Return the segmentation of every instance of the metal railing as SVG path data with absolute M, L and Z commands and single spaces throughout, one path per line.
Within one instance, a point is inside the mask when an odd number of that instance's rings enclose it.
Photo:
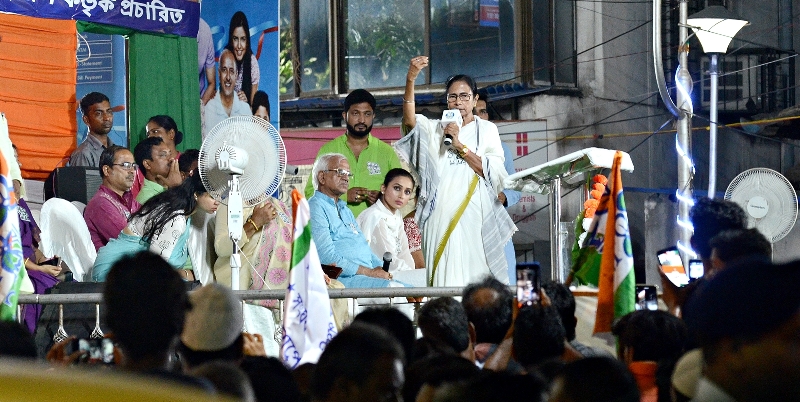
M 399 297 L 433 297 L 460 296 L 463 291 L 463 287 L 426 287 L 424 288 L 362 288 L 328 289 L 329 297 L 333 299 L 348 298 L 356 299 L 360 298 Z M 57 294 L 45 295 L 33 294 L 19 295 L 18 304 L 70 304 L 93 303 L 103 303 L 102 293 L 80 293 L 78 294 Z M 242 290 L 232 292 L 244 300 L 283 300 L 286 294 L 286 290 Z

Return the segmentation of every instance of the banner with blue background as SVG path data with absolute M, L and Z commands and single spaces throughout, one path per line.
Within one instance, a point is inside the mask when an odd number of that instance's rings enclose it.
M 57 19 L 68 19 L 86 21 L 130 28 L 142 31 L 191 37 L 196 37 L 200 12 L 200 2 L 185 0 L 36 0 L 2 0 L 0 4 L 0 11 L 35 17 Z

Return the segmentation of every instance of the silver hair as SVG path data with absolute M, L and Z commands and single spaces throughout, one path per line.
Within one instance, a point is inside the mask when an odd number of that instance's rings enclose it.
M 333 159 L 338 160 L 347 158 L 344 155 L 339 153 L 329 153 L 321 156 L 316 160 L 312 168 L 312 182 L 314 190 L 319 190 L 318 173 L 324 170 L 327 170 L 331 160 Z

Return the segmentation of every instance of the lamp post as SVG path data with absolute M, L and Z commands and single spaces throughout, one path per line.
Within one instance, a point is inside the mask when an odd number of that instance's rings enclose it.
M 661 25 L 661 0 L 653 0 L 653 35 L 652 52 L 654 59 L 654 66 L 656 81 L 660 95 L 666 107 L 676 120 L 676 150 L 678 154 L 677 167 L 677 173 L 678 183 L 675 195 L 678 201 L 678 237 L 677 246 L 688 258 L 684 258 L 684 262 L 696 257 L 689 244 L 693 229 L 689 220 L 689 211 L 693 204 L 692 189 L 692 178 L 694 174 L 694 167 L 691 157 L 691 120 L 693 113 L 693 107 L 691 98 L 692 80 L 687 68 L 689 48 L 686 44 L 688 39 L 688 28 L 686 24 L 688 16 L 688 1 L 679 1 L 678 48 L 678 61 L 679 65 L 675 75 L 676 91 L 676 98 L 674 102 L 666 86 L 662 62 L 661 39 L 662 32 Z
M 687 22 L 699 40 L 704 52 L 710 56 L 709 73 L 710 77 L 709 144 L 709 167 L 708 194 L 709 198 L 714 198 L 716 191 L 716 165 L 717 143 L 718 77 L 719 72 L 718 65 L 719 55 L 726 53 L 731 41 L 738 31 L 749 23 L 722 6 L 710 6 L 699 12 L 688 17 Z

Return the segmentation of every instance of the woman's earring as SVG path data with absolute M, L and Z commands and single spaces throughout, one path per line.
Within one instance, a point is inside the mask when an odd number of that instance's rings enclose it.
M 194 197 L 194 198 L 197 202 L 198 199 L 198 196 L 195 192 Z

